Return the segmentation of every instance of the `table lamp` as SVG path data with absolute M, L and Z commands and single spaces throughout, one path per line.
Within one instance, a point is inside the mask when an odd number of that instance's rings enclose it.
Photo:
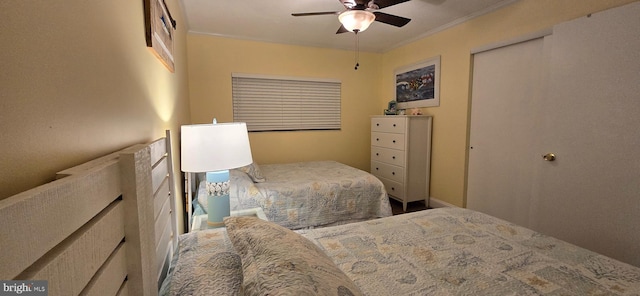
M 229 170 L 251 164 L 253 162 L 246 124 L 242 123 L 216 123 L 215 118 L 213 124 L 207 124 L 185 125 L 181 126 L 181 171 L 189 173 L 206 173 L 208 227 L 218 227 L 223 225 L 223 218 L 230 215 L 229 190 Z

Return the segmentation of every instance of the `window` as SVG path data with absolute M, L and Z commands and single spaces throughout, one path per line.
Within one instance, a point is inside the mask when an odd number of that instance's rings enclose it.
M 232 78 L 232 89 L 234 121 L 239 122 L 246 122 L 249 131 L 281 131 L 304 130 L 339 130 L 341 126 L 341 82 L 337 80 L 280 77 L 239 74 L 233 73 Z

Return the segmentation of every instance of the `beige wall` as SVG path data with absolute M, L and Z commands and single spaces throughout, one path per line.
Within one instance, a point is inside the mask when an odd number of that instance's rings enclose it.
M 136 143 L 142 143 L 164 136 L 165 128 L 174 131 L 174 150 L 178 151 L 177 141 L 180 124 L 189 122 L 186 52 L 186 26 L 177 0 L 168 0 L 167 4 L 179 24 L 175 42 L 176 73 L 170 73 L 146 47 L 142 1 L 119 0 L 107 1 L 60 0 L 2 0 L 0 4 L 2 43 L 0 53 L 1 64 L 0 79 L 0 144 L 0 200 L 54 179 L 56 172 Z M 183 187 L 178 178 L 175 186 Z
M 220 122 L 232 121 L 231 77 L 232 73 L 262 74 L 295 77 L 306 77 L 339 79 L 342 83 L 342 129 L 338 131 L 310 131 L 250 133 L 253 156 L 258 163 L 275 163 L 330 159 L 339 161 L 368 171 L 370 165 L 369 136 L 369 116 L 373 114 L 382 114 L 383 107 L 378 104 L 379 91 L 378 78 L 381 54 L 360 54 L 360 69 L 354 70 L 354 52 L 350 51 L 325 49 L 266 43 L 193 34 L 188 34 L 189 75 L 192 119 L 194 123 L 208 123 L 215 117 Z
M 471 48 L 537 31 L 560 22 L 634 1 L 627 0 L 522 0 L 497 12 L 481 17 L 383 54 L 361 53 L 360 70 L 353 71 L 354 52 L 236 40 L 200 35 L 185 36 L 185 23 L 177 0 L 168 0 L 167 4 L 178 21 L 176 40 L 176 74 L 169 73 L 145 47 L 141 1 L 5 0 L 0 2 L 2 44 L 0 82 L 0 134 L 1 152 L 0 199 L 51 180 L 55 172 L 135 143 L 144 142 L 162 136 L 167 127 L 174 132 L 173 150 L 177 151 L 179 125 L 189 122 L 204 123 L 216 117 L 221 121 L 231 121 L 231 72 L 341 79 L 343 94 L 342 113 L 343 127 L 341 131 L 254 133 L 250 135 L 256 160 L 263 163 L 325 159 L 335 159 L 365 170 L 369 169 L 369 115 L 379 114 L 393 96 L 393 69 L 438 55 L 442 57 L 441 106 L 436 108 L 424 108 L 425 113 L 434 115 L 432 197 L 463 207 L 466 166 Z M 189 59 L 189 76 L 187 76 L 187 55 Z M 174 168 L 180 169 L 176 158 Z M 179 177 L 175 182 L 181 188 Z
M 437 55 L 441 55 L 441 103 L 439 107 L 423 108 L 424 113 L 434 116 L 431 196 L 445 202 L 458 206 L 465 206 L 467 149 L 470 90 L 471 49 L 549 28 L 555 24 L 633 1 L 628 0 L 522 0 L 493 13 L 477 18 L 428 37 L 382 54 L 361 54 L 361 69 L 353 71 L 354 52 L 264 43 L 192 34 L 188 34 L 189 77 L 192 119 L 194 123 L 210 122 L 214 116 L 220 121 L 232 121 L 231 72 L 331 78 L 342 79 L 342 108 L 343 130 L 334 132 L 278 132 L 250 134 L 254 157 L 260 163 L 274 163 L 323 159 L 335 159 L 365 170 L 369 170 L 370 115 L 380 114 L 394 95 L 393 73 L 396 68 L 413 64 Z

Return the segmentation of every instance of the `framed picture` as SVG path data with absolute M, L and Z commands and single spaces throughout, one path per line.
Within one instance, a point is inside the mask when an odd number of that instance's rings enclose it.
M 145 26 L 146 44 L 151 51 L 167 68 L 170 72 L 174 72 L 173 42 L 176 25 L 175 21 L 171 16 L 163 0 L 144 0 Z
M 410 66 L 398 68 L 395 72 L 395 83 L 396 95 L 395 99 L 398 104 L 397 108 L 402 109 L 409 109 L 419 107 L 430 107 L 439 106 L 440 61 L 440 55 Z
M 388 103 L 388 107 L 385 111 L 384 109 L 384 114 L 387 115 L 397 115 L 397 102 L 395 101 L 391 101 Z

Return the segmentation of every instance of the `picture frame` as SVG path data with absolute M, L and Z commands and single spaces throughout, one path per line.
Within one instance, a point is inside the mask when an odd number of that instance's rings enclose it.
M 397 109 L 397 102 L 395 101 L 390 101 L 388 104 L 388 110 L 393 111 L 395 112 Z
M 395 99 L 398 109 L 408 109 L 420 107 L 437 107 L 440 103 L 439 93 L 440 75 L 440 56 L 436 56 L 412 65 L 402 67 L 395 70 Z
M 397 102 L 395 101 L 390 101 L 388 104 L 388 108 L 384 110 L 384 114 L 387 115 L 396 115 L 397 113 Z
M 143 0 L 144 4 L 146 45 L 150 50 L 165 66 L 172 74 L 175 70 L 174 66 L 173 47 L 174 38 L 176 26 L 176 21 L 172 18 L 170 13 L 165 4 L 164 0 Z

